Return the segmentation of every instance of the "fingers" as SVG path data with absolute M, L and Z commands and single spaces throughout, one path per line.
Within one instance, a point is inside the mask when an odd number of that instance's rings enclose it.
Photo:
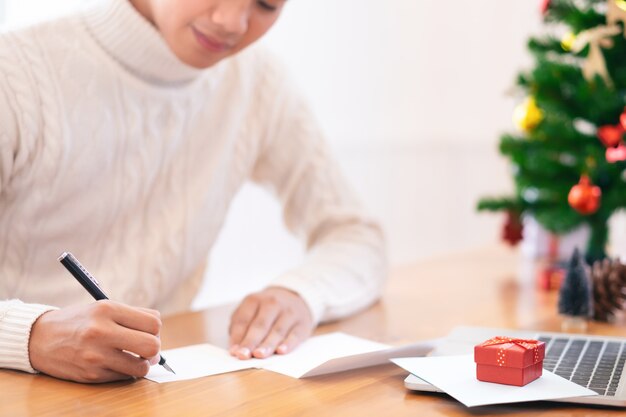
M 149 371 L 151 366 L 148 360 L 134 356 L 128 353 L 120 351 L 112 351 L 110 355 L 107 356 L 105 363 L 107 369 L 113 372 L 134 377 L 144 377 Z
M 160 347 L 158 352 L 153 356 L 147 356 L 141 355 L 148 360 L 151 366 L 157 365 L 160 360 Z M 152 309 L 141 307 L 135 307 L 138 309 L 146 312 L 153 315 L 158 318 L 160 319 L 161 316 L 159 311 Z M 155 336 L 160 337 L 160 332 Z
M 230 344 L 235 350 L 239 348 L 239 344 L 241 343 L 247 331 L 250 324 L 257 313 L 259 306 L 259 299 L 253 295 L 245 298 L 242 303 L 233 314 L 229 331 L 230 335 Z
M 296 325 L 291 330 L 288 335 L 277 348 L 276 352 L 280 354 L 285 354 L 293 351 L 296 347 L 310 336 L 310 330 L 307 326 L 303 325 Z
M 154 316 L 160 321 L 161 319 L 161 315 L 159 311 L 157 310 L 147 308 L 139 307 L 135 307 L 138 309 Z M 159 333 L 156 335 L 159 336 L 160 334 L 160 330 Z M 162 327 L 160 326 L 159 326 L 160 328 Z
M 137 354 L 143 358 L 147 358 L 150 362 L 158 362 L 158 356 L 161 347 L 159 337 L 161 326 L 160 313 L 155 310 L 144 308 L 137 308 L 118 303 L 107 301 L 98 301 L 94 307 L 94 314 L 110 317 L 114 324 L 110 329 L 110 346 L 120 351 L 125 350 Z
M 143 358 L 151 360 L 158 356 L 161 348 L 160 338 L 147 333 L 122 327 L 118 327 L 116 330 L 116 335 L 114 340 L 112 340 L 112 346 L 119 351 L 124 350 L 135 353 Z
M 280 309 L 277 303 L 267 302 L 260 306 L 258 312 L 248 327 L 247 331 L 235 352 L 235 355 L 240 359 L 247 359 L 251 358 L 253 352 L 266 337 L 269 333 L 280 313 Z
M 233 315 L 230 330 L 231 349 L 230 353 L 240 359 L 259 358 L 265 358 L 277 353 L 286 353 L 292 351 L 295 347 L 309 336 L 314 327 L 309 309 L 305 302 L 297 293 L 278 287 L 271 287 L 247 297 L 241 305 Z
M 80 353 L 80 357 L 78 379 L 82 382 L 90 382 L 95 383 L 126 379 L 130 377 L 141 377 L 146 375 L 150 366 L 147 360 L 122 351 L 110 348 L 105 348 L 100 346 Z
M 160 315 L 157 310 L 140 309 L 134 308 L 126 305 L 114 303 L 109 303 L 112 304 L 110 313 L 113 320 L 122 326 L 154 335 L 159 335 L 162 325 Z
M 294 318 L 286 314 L 281 314 L 272 327 L 269 333 L 256 349 L 253 350 L 252 355 L 256 358 L 265 358 L 275 353 L 278 347 L 284 340 L 292 328 L 295 324 Z
M 160 312 L 157 310 L 152 309 L 148 308 L 140 307 L 132 307 L 134 308 L 143 311 L 156 317 L 160 319 L 161 317 Z

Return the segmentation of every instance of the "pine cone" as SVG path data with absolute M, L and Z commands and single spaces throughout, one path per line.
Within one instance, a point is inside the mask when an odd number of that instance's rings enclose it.
M 594 263 L 591 270 L 594 302 L 594 319 L 600 321 L 609 321 L 614 318 L 616 312 L 624 309 L 624 302 L 626 299 L 626 266 L 616 259 L 612 260 L 607 258 Z

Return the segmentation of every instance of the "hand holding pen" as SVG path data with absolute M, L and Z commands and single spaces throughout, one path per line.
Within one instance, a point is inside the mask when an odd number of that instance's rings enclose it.
M 98 282 L 82 265 L 71 253 L 64 252 L 58 259 L 74 277 L 92 296 L 96 300 L 108 300 L 108 298 L 100 286 Z M 167 364 L 165 358 L 160 354 L 158 364 L 162 366 L 171 373 L 175 373 Z
M 159 363 L 161 319 L 158 312 L 150 309 L 137 308 L 106 300 L 94 303 L 45 312 L 33 325 L 29 345 L 29 356 L 31 364 L 36 370 L 60 378 L 80 382 L 104 382 L 144 376 L 148 373 L 151 364 Z

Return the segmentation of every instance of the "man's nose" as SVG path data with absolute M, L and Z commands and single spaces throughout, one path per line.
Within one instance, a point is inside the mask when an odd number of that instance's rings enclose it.
M 250 0 L 222 0 L 217 2 L 211 13 L 211 19 L 214 24 L 221 29 L 224 35 L 244 35 L 248 28 L 248 24 L 250 8 Z

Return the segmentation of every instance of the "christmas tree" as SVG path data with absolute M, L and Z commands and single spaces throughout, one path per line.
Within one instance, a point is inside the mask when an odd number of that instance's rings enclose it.
M 556 234 L 564 234 L 584 224 L 589 225 L 591 233 L 585 255 L 588 262 L 604 258 L 608 234 L 608 221 L 613 212 L 626 206 L 626 147 L 623 142 L 626 125 L 626 0 L 542 0 L 543 18 L 550 31 L 530 39 L 527 46 L 534 58 L 534 68 L 518 75 L 516 83 L 525 98 L 515 111 L 514 119 L 520 131 L 503 135 L 500 140 L 500 152 L 512 162 L 516 193 L 509 197 L 481 199 L 478 210 L 505 211 L 512 217 L 531 215 L 546 229 Z M 519 233 L 511 233 L 509 224 L 504 236 L 513 242 L 519 239 Z
M 559 301 L 558 305 L 559 313 L 566 315 L 580 317 L 589 317 L 592 313 L 592 297 L 590 281 L 586 268 L 577 249 L 576 249 L 571 257 L 564 282 L 561 286 L 559 294 Z

